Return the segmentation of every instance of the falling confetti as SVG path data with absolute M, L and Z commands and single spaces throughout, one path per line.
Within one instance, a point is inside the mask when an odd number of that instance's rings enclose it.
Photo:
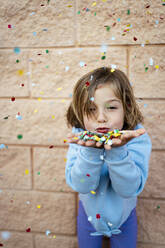
M 100 214 L 96 214 L 96 218 L 99 219 L 100 219 Z
M 15 53 L 18 54 L 21 52 L 20 48 L 19 47 L 15 47 L 14 50 Z
M 22 139 L 23 137 L 23 135 L 22 134 L 18 134 L 17 137 L 18 139 Z

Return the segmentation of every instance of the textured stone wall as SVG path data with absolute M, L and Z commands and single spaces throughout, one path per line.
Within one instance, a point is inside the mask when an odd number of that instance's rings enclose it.
M 165 186 L 164 182 L 165 174 L 165 141 L 164 137 L 165 103 L 165 63 L 164 59 L 165 49 L 165 31 L 164 27 L 165 13 L 165 0 L 138 1 L 128 0 L 99 0 L 95 1 L 79 0 L 30 0 L 16 1 L 8 0 L 4 1 L 0 0 L 0 25 L 1 29 L 0 40 L 0 154 L 0 246 L 8 248 L 51 248 L 58 247 L 77 248 L 76 231 L 77 196 L 65 183 L 65 177 L 64 173 L 66 160 L 67 145 L 65 141 L 68 130 L 66 126 L 64 115 L 72 96 L 73 87 L 76 82 L 83 74 L 101 66 L 113 66 L 124 71 L 130 79 L 135 92 L 136 98 L 145 117 L 145 127 L 150 135 L 153 143 L 149 177 L 144 190 L 138 198 L 138 204 L 137 208 L 139 229 L 138 238 L 138 248 L 158 248 L 165 247 Z M 104 248 L 108 247 L 108 240 L 104 239 Z

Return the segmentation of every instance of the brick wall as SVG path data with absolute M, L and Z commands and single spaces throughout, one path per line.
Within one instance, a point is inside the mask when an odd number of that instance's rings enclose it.
M 138 248 L 160 248 L 165 246 L 165 217 L 164 213 L 165 201 L 164 171 L 165 167 L 165 141 L 164 137 L 165 99 L 164 69 L 165 39 L 164 19 L 165 1 L 101 0 L 94 1 L 80 0 L 75 1 L 53 0 L 26 0 L 22 1 L 0 0 L 1 33 L 0 40 L 0 72 L 1 76 L 0 87 L 0 222 L 0 246 L 8 248 L 51 248 L 58 247 L 77 248 L 76 229 L 77 195 L 65 183 L 65 177 L 64 173 L 66 160 L 67 145 L 65 141 L 68 130 L 65 121 L 64 114 L 71 99 L 73 86 L 82 75 L 98 67 L 114 65 L 124 71 L 129 77 L 134 89 L 137 100 L 145 117 L 145 127 L 150 135 L 153 143 L 149 177 L 145 189 L 139 197 L 137 209 L 139 230 L 138 237 Z M 104 247 L 108 248 L 108 240 L 104 239 Z

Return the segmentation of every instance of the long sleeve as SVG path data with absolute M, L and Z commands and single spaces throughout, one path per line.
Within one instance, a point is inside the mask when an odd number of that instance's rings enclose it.
M 78 192 L 83 194 L 88 193 L 93 190 L 93 191 L 98 187 L 100 178 L 100 175 L 103 163 L 102 157 L 104 152 L 104 149 L 95 148 L 82 146 L 75 144 L 71 144 L 70 143 L 69 148 L 67 155 L 67 159 L 65 172 L 66 180 L 67 184 L 74 190 Z
M 140 194 L 143 189 L 148 176 L 148 172 L 149 162 L 151 150 L 151 142 L 149 137 L 146 133 L 133 139 L 125 145 L 120 147 L 115 147 L 108 151 L 107 149 L 105 152 L 105 161 L 107 164 L 111 181 L 112 186 L 115 192 L 121 196 L 125 198 L 134 197 Z

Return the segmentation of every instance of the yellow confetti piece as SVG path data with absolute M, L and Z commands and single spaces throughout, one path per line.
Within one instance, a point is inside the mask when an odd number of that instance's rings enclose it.
M 73 137 L 73 139 L 77 140 L 79 138 L 77 137 Z
M 155 68 L 158 69 L 159 69 L 159 65 L 155 65 Z
M 37 208 L 41 208 L 41 205 L 37 205 Z
M 42 91 L 39 93 L 43 95 L 45 93 Z
M 64 162 L 68 161 L 67 160 L 67 158 L 64 158 Z
M 52 115 L 52 119 L 55 119 L 55 117 L 56 116 Z
M 93 2 L 92 6 L 96 6 L 97 3 L 95 2 Z
M 68 5 L 67 7 L 72 7 L 72 5 Z
M 25 171 L 26 176 L 28 173 L 29 175 L 29 170 L 27 168 Z
M 66 102 L 66 100 L 64 99 L 62 99 L 61 102 Z
M 38 100 L 39 101 L 41 101 L 43 99 L 39 97 Z
M 94 191 L 89 191 L 93 194 L 96 194 L 96 192 Z
M 106 2 L 108 0 L 103 0 L 101 1 Z
M 111 72 L 114 72 L 115 70 L 116 69 L 111 69 Z
M 57 88 L 56 92 L 57 91 L 58 91 L 62 90 L 62 86 L 61 88 Z
M 24 70 L 18 70 L 17 73 L 20 77 L 21 76 L 24 74 Z
M 53 235 L 53 238 L 56 238 L 56 235 Z
M 36 109 L 35 108 L 34 113 L 37 113 L 38 111 L 38 109 Z
M 149 44 L 149 40 L 146 40 L 145 43 L 148 44 Z

